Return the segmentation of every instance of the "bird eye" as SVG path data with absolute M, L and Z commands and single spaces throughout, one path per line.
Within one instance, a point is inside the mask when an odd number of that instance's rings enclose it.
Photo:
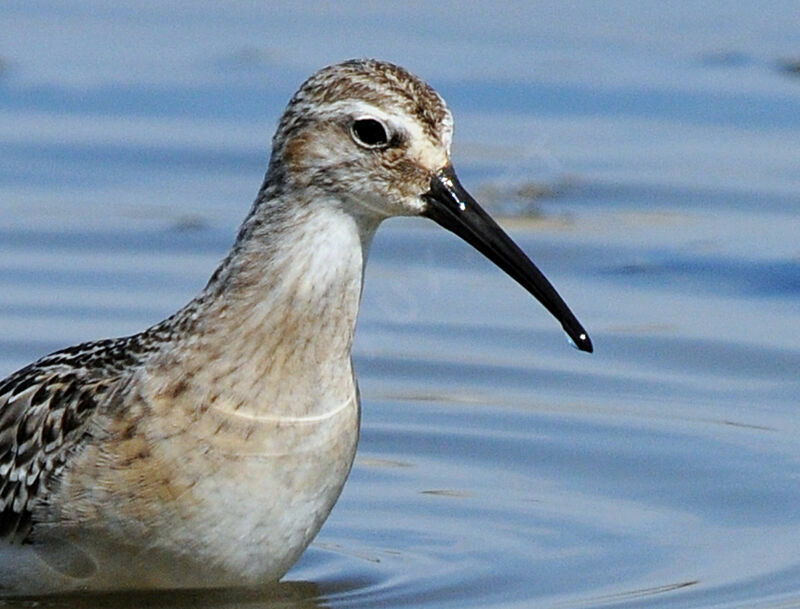
M 389 136 L 386 129 L 382 123 L 377 120 L 369 118 L 355 120 L 351 128 L 352 135 L 356 143 L 368 148 L 380 148 L 389 144 Z

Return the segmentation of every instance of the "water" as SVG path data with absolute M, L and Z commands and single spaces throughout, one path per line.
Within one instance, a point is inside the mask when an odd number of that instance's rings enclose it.
M 644 607 L 751 608 L 800 607 L 800 348 L 800 80 L 790 68 L 800 53 L 800 15 L 794 2 L 710 6 L 632 2 L 517 5 L 476 4 L 467 11 L 452 3 L 378 9 L 357 2 L 325 9 L 299 4 L 203 3 L 4 3 L 0 15 L 0 376 L 55 348 L 93 338 L 136 332 L 175 310 L 198 290 L 227 249 L 262 177 L 273 125 L 296 86 L 317 67 L 350 56 L 372 55 L 400 62 L 426 77 L 446 96 L 457 118 L 455 161 L 463 182 L 494 211 L 560 290 L 591 334 L 597 351 L 589 357 L 570 348 L 554 321 L 519 287 L 453 236 L 422 220 L 391 220 L 381 228 L 371 253 L 355 352 L 363 399 L 363 433 L 358 457 L 346 490 L 316 541 L 276 589 L 7 600 L 9 607 Z

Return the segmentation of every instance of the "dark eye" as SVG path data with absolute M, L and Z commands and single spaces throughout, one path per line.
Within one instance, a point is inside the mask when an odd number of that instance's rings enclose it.
M 351 129 L 353 137 L 358 144 L 370 148 L 381 148 L 389 144 L 389 136 L 386 129 L 380 121 L 369 118 L 355 120 Z

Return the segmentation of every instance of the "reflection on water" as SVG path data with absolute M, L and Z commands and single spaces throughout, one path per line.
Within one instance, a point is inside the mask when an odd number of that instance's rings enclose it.
M 69 8 L 11 3 L 0 67 L 0 377 L 46 352 L 84 340 L 136 332 L 177 309 L 198 290 L 226 251 L 263 175 L 268 135 L 289 94 L 313 68 L 343 56 L 374 54 L 408 63 L 439 86 L 455 111 L 458 129 L 454 153 L 464 184 L 479 193 L 554 283 L 592 335 L 597 352 L 589 357 L 568 348 L 559 327 L 525 292 L 457 239 L 422 220 L 391 220 L 380 230 L 371 253 L 354 357 L 363 397 L 363 438 L 350 481 L 321 534 L 280 585 L 266 589 L 87 595 L 3 601 L 9 607 L 780 607 L 800 606 L 800 427 L 799 418 L 800 228 L 800 90 L 790 68 L 797 28 L 746 2 L 727 3 L 727 19 L 644 3 L 578 4 L 558 13 L 570 28 L 532 5 L 511 15 L 477 3 L 453 41 L 447 32 L 420 33 L 417 18 L 397 8 L 392 31 L 407 32 L 422 56 L 342 35 L 356 21 L 382 33 L 379 13 L 359 11 L 358 3 L 323 16 L 292 7 L 216 6 L 199 2 L 197 11 L 118 4 L 79 15 Z M 752 48 L 740 48 L 742 23 L 753 26 Z M 429 7 L 435 16 L 457 9 L 446 2 Z M 777 2 L 775 14 L 794 15 L 795 7 Z M 173 21 L 196 35 L 176 39 Z
M 321 599 L 319 587 L 312 582 L 285 582 L 273 586 L 256 589 L 232 589 L 161 592 L 157 593 L 144 591 L 140 592 L 83 594 L 79 593 L 41 598 L 17 599 L 7 602 L 4 606 L 16 609 L 35 607 L 47 609 L 86 609 L 100 607 L 106 607 L 114 609 L 143 609 L 168 607 L 177 609 L 203 607 L 218 609 L 242 609 L 246 608 L 273 609 L 323 609 L 329 606 Z

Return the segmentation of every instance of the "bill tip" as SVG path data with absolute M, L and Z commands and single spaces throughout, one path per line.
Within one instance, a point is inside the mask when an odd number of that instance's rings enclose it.
M 576 336 L 577 342 L 573 338 L 570 334 L 565 332 L 568 341 L 571 346 L 581 351 L 589 353 L 593 353 L 593 347 L 590 337 L 585 333 L 581 333 Z

